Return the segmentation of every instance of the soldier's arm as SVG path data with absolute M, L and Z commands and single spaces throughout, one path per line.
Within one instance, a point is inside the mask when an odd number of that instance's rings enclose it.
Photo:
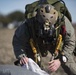
M 75 48 L 75 34 L 74 29 L 72 25 L 69 20 L 65 17 L 65 21 L 66 29 L 66 35 L 64 41 L 63 51 L 68 60 L 67 62 L 69 62 L 73 60 L 72 55 Z
M 17 59 L 18 57 L 18 59 L 24 55 L 25 55 L 26 51 L 28 47 L 28 43 L 29 39 L 28 41 L 29 37 L 29 33 L 26 25 L 25 23 L 23 24 L 19 27 L 16 29 L 13 39 L 13 44 L 14 52 Z

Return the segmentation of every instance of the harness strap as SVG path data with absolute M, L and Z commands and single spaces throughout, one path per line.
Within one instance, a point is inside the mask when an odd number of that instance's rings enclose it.
M 60 48 L 62 44 L 62 35 L 60 33 L 57 40 L 56 47 L 55 52 L 54 52 L 52 57 L 51 60 L 52 60 L 58 57 L 60 50 Z
M 33 53 L 34 53 L 35 61 L 37 64 L 37 59 L 36 54 L 37 56 L 37 50 L 35 46 L 34 47 L 34 42 L 32 38 L 30 39 L 30 43 Z

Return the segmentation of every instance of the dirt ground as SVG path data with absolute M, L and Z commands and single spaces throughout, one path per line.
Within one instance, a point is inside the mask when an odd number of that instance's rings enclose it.
M 11 29 L 4 28 L 2 29 L 0 29 L 0 64 L 13 64 L 13 63 L 15 59 L 15 58 L 12 45 L 12 40 L 15 29 L 9 30 Z
M 12 45 L 12 40 L 15 30 L 16 29 L 10 29 L 12 30 L 5 28 L 1 29 L 0 27 L 0 64 L 13 64 L 14 60 L 15 60 L 15 58 Z M 75 30 L 76 30 L 76 26 L 74 25 Z
M 14 54 L 12 44 L 12 40 L 15 30 L 16 29 L 10 29 L 12 30 L 5 28 L 1 29 L 0 27 L 0 64 L 13 64 L 13 63 L 15 60 L 16 59 Z M 74 26 L 74 27 L 76 31 L 76 26 Z M 45 60 L 46 60 L 46 59 L 45 58 Z

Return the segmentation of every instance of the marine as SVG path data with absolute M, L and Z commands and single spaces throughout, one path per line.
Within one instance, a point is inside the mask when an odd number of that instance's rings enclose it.
M 34 14 L 33 16 L 29 18 L 27 17 L 23 24 L 16 29 L 13 39 L 13 44 L 14 52 L 18 61 L 21 66 L 27 63 L 28 63 L 28 58 L 32 58 L 41 68 L 51 73 L 51 75 L 55 75 L 56 73 L 56 75 L 62 70 L 60 69 L 64 69 L 61 71 L 64 71 L 63 75 L 76 75 L 76 63 L 73 58 L 74 54 L 73 54 L 75 47 L 75 34 L 74 29 L 71 23 L 71 21 L 66 15 L 65 17 L 65 13 L 63 14 L 57 10 L 56 9 L 53 5 L 46 3 L 41 3 L 43 4 L 39 4 L 36 9 L 35 8 Z M 17 61 L 16 64 L 17 66 Z M 46 67 L 45 65 L 46 63 Z

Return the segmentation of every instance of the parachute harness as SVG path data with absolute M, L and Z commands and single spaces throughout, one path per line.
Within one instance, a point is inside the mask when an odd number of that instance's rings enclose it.
M 58 56 L 62 42 L 62 35 L 60 33 L 57 40 L 56 47 L 55 52 L 54 52 L 51 60 L 52 60 Z M 38 55 L 36 47 L 35 47 L 33 39 L 31 37 L 30 42 L 30 44 L 33 52 L 34 54 L 36 64 L 38 61 L 40 61 L 40 57 L 38 57 Z
M 36 64 L 37 63 L 41 61 L 40 59 L 40 55 L 39 55 L 35 46 L 35 44 L 32 38 L 30 40 L 30 44 L 33 52 L 34 54 Z
M 60 49 L 62 42 L 62 35 L 60 33 L 57 40 L 56 47 L 55 52 L 54 52 L 52 57 L 51 60 L 53 60 L 58 57 L 60 50 Z

